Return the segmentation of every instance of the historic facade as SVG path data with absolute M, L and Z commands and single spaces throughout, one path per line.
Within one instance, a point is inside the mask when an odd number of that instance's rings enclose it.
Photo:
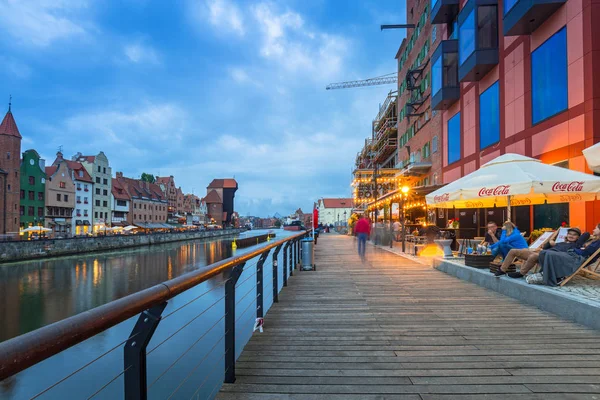
M 68 237 L 72 235 L 74 231 L 72 230 L 73 222 L 73 214 L 75 207 L 75 183 L 73 180 L 71 171 L 65 160 L 61 160 L 46 168 L 45 172 L 47 176 L 45 190 L 46 205 L 45 228 L 53 229 L 54 237 Z
M 112 181 L 112 171 L 108 159 L 102 150 L 97 156 L 85 156 L 78 152 L 71 160 L 81 163 L 91 177 L 94 186 L 93 191 L 92 218 L 92 224 L 95 231 L 102 230 L 104 226 L 110 226 L 111 222 L 111 203 Z
M 23 152 L 22 157 L 20 172 L 21 177 L 20 182 L 20 224 L 21 228 L 27 228 L 31 226 L 43 226 L 45 221 L 45 187 L 46 183 L 45 162 L 35 150 L 31 149 Z
M 21 142 L 22 138 L 15 121 L 9 104 L 8 111 L 0 124 L 0 236 L 7 237 L 17 238 L 19 233 L 19 225 L 20 215 L 19 211 L 20 195 L 20 168 Z

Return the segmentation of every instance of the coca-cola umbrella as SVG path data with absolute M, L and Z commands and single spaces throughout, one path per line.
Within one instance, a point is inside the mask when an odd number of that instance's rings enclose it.
M 509 153 L 498 157 L 485 164 L 479 169 L 457 180 L 450 183 L 426 196 L 426 201 L 429 207 L 446 208 L 469 208 L 508 207 L 508 216 L 510 220 L 510 206 L 528 205 L 550 203 L 562 203 L 580 201 L 591 201 L 596 199 L 596 195 L 600 188 L 600 177 L 543 163 L 539 160 L 516 154 Z

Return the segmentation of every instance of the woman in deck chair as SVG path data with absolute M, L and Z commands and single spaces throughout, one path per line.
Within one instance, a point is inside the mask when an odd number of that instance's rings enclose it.
M 543 279 L 543 283 L 548 286 L 557 286 L 561 280 L 573 274 L 585 262 L 587 258 L 594 254 L 600 247 L 600 224 L 598 224 L 592 232 L 594 239 L 590 244 L 583 249 L 577 248 L 564 252 L 560 252 L 545 250 L 540 253 L 539 262 L 542 269 Z
M 526 241 L 523 237 L 520 232 L 514 224 L 510 221 L 506 221 L 503 225 L 502 233 L 500 240 L 490 246 L 491 251 L 493 256 L 500 255 L 504 260 L 511 249 L 526 249 L 528 246 Z

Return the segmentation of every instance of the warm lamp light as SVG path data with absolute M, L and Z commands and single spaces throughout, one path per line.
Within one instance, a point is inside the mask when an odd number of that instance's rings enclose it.
M 406 194 L 407 193 L 409 192 L 410 188 L 407 186 L 403 186 L 401 189 L 402 193 Z

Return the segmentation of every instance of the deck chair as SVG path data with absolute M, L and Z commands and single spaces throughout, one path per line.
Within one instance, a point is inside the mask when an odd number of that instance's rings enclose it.
M 599 249 L 585 260 L 577 270 L 569 276 L 564 278 L 560 283 L 559 286 L 563 286 L 575 276 L 580 273 L 594 277 L 600 279 L 600 273 L 596 272 L 597 269 L 600 263 L 600 256 L 597 260 L 593 261 L 600 253 L 600 249 Z

